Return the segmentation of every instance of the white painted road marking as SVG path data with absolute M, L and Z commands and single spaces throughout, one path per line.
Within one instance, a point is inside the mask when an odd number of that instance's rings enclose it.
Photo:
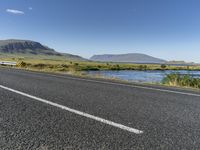
M 55 103 L 41 98 L 30 95 L 23 92 L 19 91 L 6 87 L 2 85 L 0 85 L 0 89 L 1 88 L 5 90 L 7 90 L 20 95 L 33 99 L 37 101 L 45 103 L 50 105 L 53 106 L 60 108 L 67 111 L 84 117 L 95 120 L 102 123 L 124 130 L 137 134 L 142 134 L 143 132 L 143 131 L 129 127 L 121 124 L 110 121 L 93 115 L 91 115 L 87 113 L 82 112 L 68 107 Z

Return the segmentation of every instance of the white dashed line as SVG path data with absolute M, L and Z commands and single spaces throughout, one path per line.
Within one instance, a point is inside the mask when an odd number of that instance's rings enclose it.
M 55 107 L 62 109 L 75 114 L 91 119 L 114 127 L 119 128 L 123 130 L 137 134 L 142 134 L 143 132 L 143 131 L 133 128 L 117 123 L 101 118 L 93 115 L 91 115 L 87 113 L 83 112 L 67 107 L 50 101 L 34 96 L 27 94 L 23 92 L 19 91 L 6 87 L 2 85 L 0 85 L 0 89 L 1 88 L 5 90 L 10 91 L 17 94 L 33 99 L 37 101 L 42 102 Z

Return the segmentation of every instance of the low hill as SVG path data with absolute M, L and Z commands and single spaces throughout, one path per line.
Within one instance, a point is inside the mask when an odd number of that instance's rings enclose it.
M 10 54 L 14 54 L 18 55 L 22 54 L 35 55 L 58 56 L 65 56 L 66 58 L 80 60 L 85 60 L 85 59 L 79 56 L 65 53 L 60 53 L 55 51 L 55 50 L 41 44 L 41 43 L 33 41 L 27 40 L 20 40 L 13 39 L 9 40 L 0 40 L 0 53 Z
M 173 65 L 180 66 L 178 65 L 183 66 L 191 66 L 200 65 L 198 63 L 190 62 L 180 61 L 176 61 L 172 60 L 174 61 L 169 61 L 165 64 L 172 65 Z
M 132 53 L 128 54 L 123 54 L 115 55 L 109 54 L 99 55 L 95 55 L 90 58 L 90 59 L 94 61 L 111 62 L 115 62 L 132 63 L 166 63 L 166 61 L 162 59 L 156 58 L 148 55 L 137 53 Z

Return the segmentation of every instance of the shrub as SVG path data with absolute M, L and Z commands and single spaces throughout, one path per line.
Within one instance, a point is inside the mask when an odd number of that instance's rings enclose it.
M 20 62 L 16 65 L 19 67 L 26 67 L 27 65 L 27 63 L 23 61 Z
M 61 67 L 66 68 L 70 67 L 69 66 L 65 64 L 62 64 Z
M 101 70 L 97 67 L 91 66 L 88 66 L 84 67 L 80 70 L 85 71 L 96 71 Z
M 101 65 L 97 65 L 98 69 L 99 68 L 103 67 Z
M 139 70 L 147 70 L 147 65 L 139 65 Z
M 74 63 L 75 66 L 78 66 L 80 64 L 78 63 Z
M 167 66 L 164 64 L 162 64 L 161 67 L 162 69 L 166 69 Z
M 34 64 L 33 67 L 42 69 L 43 68 L 48 67 L 48 64 L 44 64 L 40 63 L 38 64 Z

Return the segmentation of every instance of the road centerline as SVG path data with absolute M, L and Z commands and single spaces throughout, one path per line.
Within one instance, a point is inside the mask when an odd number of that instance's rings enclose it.
M 66 106 L 49 101 L 45 99 L 44 99 L 34 96 L 31 95 L 14 89 L 1 85 L 0 84 L 0 88 L 1 88 L 8 91 L 24 96 L 35 100 L 52 106 L 62 109 L 75 114 L 83 117 L 87 118 L 103 123 L 120 129 L 125 130 L 132 133 L 138 134 L 142 134 L 143 132 L 143 131 L 130 127 L 111 121 L 95 116 L 81 111 L 70 108 Z

